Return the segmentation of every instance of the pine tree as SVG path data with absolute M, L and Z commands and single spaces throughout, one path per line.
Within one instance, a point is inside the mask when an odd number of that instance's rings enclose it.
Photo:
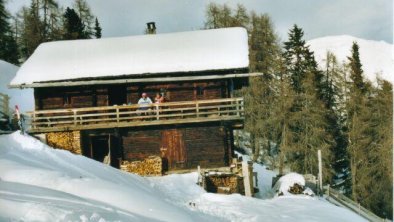
M 96 16 L 95 23 L 95 29 L 94 27 L 95 31 L 95 37 L 98 39 L 102 37 L 102 27 L 101 29 L 100 24 Z
M 214 3 L 210 3 L 207 7 L 207 8 L 206 14 L 207 20 L 205 24 L 205 28 L 210 29 L 222 28 L 229 27 L 237 27 L 241 26 L 244 27 L 246 26 L 248 21 L 248 17 L 246 13 L 246 9 L 241 5 L 238 5 L 237 8 L 235 16 L 234 17 L 232 9 L 226 4 L 220 5 L 218 5 Z
M 332 147 L 336 145 L 331 134 L 327 133 L 327 129 L 329 124 L 326 117 L 326 111 L 324 103 L 319 98 L 314 82 L 314 73 L 310 72 L 306 72 L 302 85 L 304 93 L 296 93 L 294 100 L 297 105 L 297 109 L 294 109 L 294 103 L 293 105 L 289 123 L 289 131 L 292 139 L 289 143 L 288 153 L 287 153 L 286 157 L 289 161 L 291 170 L 305 174 L 312 174 L 317 175 L 318 170 L 317 165 L 317 150 L 322 150 L 324 180 L 330 183 L 333 173 L 331 166 L 333 156 L 332 155 Z
M 75 0 L 74 5 L 75 12 L 77 13 L 81 21 L 85 28 L 84 31 L 85 32 L 84 34 L 85 38 L 90 38 L 95 34 L 94 29 L 95 31 L 95 18 L 91 11 L 91 10 L 86 0 Z
M 289 40 L 283 44 L 285 49 L 284 56 L 286 62 L 287 70 L 289 73 L 292 81 L 291 83 L 293 87 L 296 92 L 302 92 L 302 83 L 305 77 L 306 73 L 309 68 L 309 61 L 307 61 L 309 52 L 306 46 L 306 42 L 303 39 L 304 31 L 295 24 L 291 30 L 290 29 L 289 36 Z
M 295 93 L 291 110 L 289 124 L 287 131 L 291 140 L 287 140 L 286 158 L 290 165 L 291 169 L 301 173 L 311 173 L 316 175 L 317 171 L 316 165 L 317 161 L 316 154 L 318 149 L 322 149 L 323 159 L 325 164 L 323 169 L 326 181 L 330 181 L 333 174 L 331 166 L 333 159 L 333 150 L 336 144 L 331 133 L 329 131 L 330 126 L 329 111 L 324 100 L 323 95 L 325 90 L 323 82 L 323 73 L 318 68 L 312 52 L 310 51 L 303 38 L 303 30 L 295 24 L 289 33 L 289 40 L 284 43 L 285 52 L 283 54 L 285 61 L 286 71 L 290 77 L 292 87 Z
M 0 59 L 14 64 L 19 64 L 18 58 L 19 59 L 17 43 L 12 31 L 11 30 L 10 22 L 9 21 L 10 17 L 8 12 L 6 11 L 5 6 L 4 0 L 0 0 Z
M 359 48 L 357 43 L 353 43 L 351 50 L 352 54 L 349 58 L 349 70 L 351 82 L 348 90 L 347 103 L 347 121 L 348 151 L 350 159 L 352 199 L 358 202 L 375 213 L 383 217 L 392 218 L 392 149 L 392 137 L 393 133 L 392 124 L 393 118 L 392 91 L 392 85 L 386 81 L 378 80 L 378 86 L 376 87 L 364 80 L 362 66 L 360 59 Z
M 41 7 L 43 10 L 43 23 L 42 21 L 43 29 L 43 34 L 42 32 L 43 37 L 45 40 L 49 40 L 50 36 L 51 28 L 51 24 L 50 24 L 53 18 L 53 14 L 56 9 L 58 9 L 58 3 L 54 0 L 41 0 Z
M 22 61 L 28 58 L 41 43 L 51 41 L 58 40 L 62 39 L 63 34 L 62 31 L 62 17 L 59 6 L 56 0 L 32 0 L 29 8 L 24 7 L 17 13 L 14 24 L 16 33 L 16 39 L 19 46 Z
M 272 117 L 274 141 L 277 145 L 278 157 L 278 165 L 279 175 L 283 175 L 285 166 L 288 161 L 286 157 L 290 152 L 290 147 L 293 140 L 292 134 L 290 130 L 290 122 L 292 118 L 292 108 L 294 103 L 295 93 L 291 85 L 291 81 L 290 77 L 287 73 L 285 65 L 285 61 L 281 58 L 279 65 L 279 71 L 277 76 L 272 80 L 277 82 L 277 95 L 273 103 L 272 110 L 273 115 Z
M 363 74 L 362 65 L 360 60 L 359 49 L 357 42 L 353 42 L 352 47 L 351 53 L 352 53 L 351 57 L 348 57 L 350 69 L 351 70 L 350 77 L 354 84 L 355 89 L 359 90 L 363 93 L 367 92 L 366 91 L 366 87 L 365 84 L 363 80 Z
M 350 76 L 352 82 L 349 88 L 349 96 L 347 104 L 347 117 L 348 149 L 350 160 L 351 175 L 352 197 L 354 200 L 359 201 L 358 193 L 359 181 L 359 172 L 360 164 L 366 161 L 365 151 L 363 150 L 365 147 L 365 139 L 362 132 L 368 128 L 363 117 L 370 115 L 370 110 L 367 109 L 366 105 L 368 101 L 368 97 L 366 96 L 367 90 L 362 74 L 362 66 L 359 57 L 359 48 L 357 43 L 353 43 L 351 53 L 352 51 L 352 56 L 348 58 L 349 62 Z
M 346 91 L 344 66 L 339 64 L 334 54 L 330 52 L 327 52 L 325 62 L 326 60 L 326 69 L 324 73 L 323 84 L 324 84 L 323 91 L 323 100 L 325 103 L 327 109 L 326 116 L 328 123 L 327 131 L 333 136 L 335 143 L 335 147 L 333 147 L 333 161 L 331 164 L 334 171 L 333 179 L 331 182 L 332 186 L 346 193 L 350 193 L 350 173 L 349 160 L 347 150 L 347 140 L 345 132 L 346 110 L 346 102 L 345 97 Z
M 258 15 L 255 13 L 248 13 L 244 6 L 239 4 L 236 8 L 232 10 L 226 5 L 218 5 L 211 3 L 207 9 L 207 17 L 206 28 L 217 28 L 237 26 L 245 27 L 248 31 L 249 35 L 249 46 L 250 70 L 253 72 L 263 72 L 264 76 L 250 78 L 248 87 L 239 92 L 245 99 L 245 111 L 246 115 L 245 130 L 250 133 L 251 145 L 254 160 L 268 160 L 274 165 L 276 164 L 275 155 L 270 155 L 275 153 L 275 148 L 271 145 L 278 136 L 273 133 L 272 127 L 277 127 L 272 119 L 273 116 L 272 107 L 278 93 L 275 88 L 274 84 L 279 84 L 279 82 L 275 82 L 275 76 L 278 72 L 278 64 L 281 59 L 281 52 L 277 37 L 275 34 L 272 22 L 268 15 Z
M 64 39 L 70 40 L 77 39 L 84 39 L 88 38 L 85 31 L 85 27 L 82 22 L 78 15 L 74 10 L 67 7 L 66 11 L 64 15 L 65 21 L 65 25 L 64 23 L 65 28 Z
M 369 115 L 364 118 L 369 127 L 363 133 L 364 137 L 369 138 L 365 148 L 367 159 L 365 163 L 359 167 L 359 173 L 357 195 L 362 205 L 370 209 L 383 218 L 392 218 L 392 199 L 393 195 L 392 191 L 393 171 L 392 155 L 393 139 L 393 127 L 392 123 L 393 119 L 392 85 L 388 81 L 377 79 L 378 86 L 373 88 L 373 95 L 368 98 L 367 108 L 370 110 Z
M 277 137 L 273 130 L 276 123 L 271 119 L 275 115 L 272 108 L 277 95 L 277 85 L 279 82 L 275 82 L 275 76 L 279 72 L 281 52 L 277 37 L 274 32 L 273 25 L 268 15 L 257 15 L 252 12 L 251 17 L 249 46 L 250 70 L 253 72 L 260 72 L 265 74 L 263 76 L 250 78 L 250 86 L 244 89 L 243 94 L 245 101 L 245 113 L 248 117 L 245 122 L 245 130 L 251 134 L 252 140 L 252 148 L 254 160 L 260 159 L 261 160 L 269 158 L 272 165 L 276 162 L 272 155 L 273 150 L 272 143 Z

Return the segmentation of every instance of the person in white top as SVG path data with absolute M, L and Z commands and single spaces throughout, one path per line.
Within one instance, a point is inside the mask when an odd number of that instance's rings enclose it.
M 149 109 L 149 105 L 152 104 L 152 100 L 148 97 L 146 93 L 142 93 L 142 97 L 141 97 L 138 102 L 139 108 L 139 110 L 147 110 Z

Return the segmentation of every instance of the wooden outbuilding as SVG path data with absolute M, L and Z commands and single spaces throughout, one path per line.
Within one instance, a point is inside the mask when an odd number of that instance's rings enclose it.
M 248 84 L 248 76 L 255 75 L 248 72 L 248 40 L 246 30 L 241 27 L 176 33 L 87 40 L 61 41 L 41 44 L 30 58 L 24 63 L 11 83 L 11 87 L 34 88 L 35 110 L 30 112 L 31 122 L 29 133 L 44 135 L 49 145 L 83 155 L 116 167 L 146 175 L 156 175 L 167 171 L 192 169 L 198 166 L 208 168 L 228 166 L 233 155 L 233 129 L 243 127 L 244 115 L 244 107 L 243 98 L 234 97 L 234 91 Z M 154 103 L 143 106 L 137 102 L 145 92 Z M 155 104 L 154 98 L 157 93 L 164 97 L 164 101 Z

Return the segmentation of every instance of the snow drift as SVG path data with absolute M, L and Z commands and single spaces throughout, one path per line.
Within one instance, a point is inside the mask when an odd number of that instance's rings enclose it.
M 393 45 L 382 41 L 367 40 L 346 35 L 342 35 L 340 36 L 330 36 L 314 39 L 307 42 L 314 54 L 317 61 L 322 69 L 324 70 L 326 65 L 325 60 L 327 51 L 331 51 L 337 58 L 340 63 L 344 61 L 348 62 L 347 57 L 351 55 L 352 42 L 357 42 L 360 48 L 360 57 L 364 72 L 364 77 L 375 83 L 377 74 L 382 78 L 394 84 L 394 62 L 393 55 L 394 49 Z
M 226 195 L 207 193 L 196 184 L 197 178 L 197 173 L 177 174 L 161 177 L 144 178 L 123 172 L 85 157 L 72 154 L 67 151 L 54 149 L 29 136 L 16 132 L 12 134 L 0 136 L 0 221 L 113 221 L 288 221 L 364 221 L 361 217 L 346 209 L 338 207 L 327 202 L 323 199 L 300 196 L 290 198 L 285 196 L 272 198 L 267 195 L 261 194 L 262 199 L 245 197 L 238 194 Z M 266 170 L 263 166 L 255 164 L 255 168 L 259 174 L 259 187 L 262 193 L 270 190 L 271 176 L 275 173 Z
M 144 179 L 135 175 L 124 173 L 113 168 L 82 156 L 74 155 L 66 151 L 52 149 L 34 138 L 27 136 L 22 136 L 17 132 L 7 136 L 0 136 L 0 180 L 11 182 L 10 184 L 2 184 L 1 205 L 14 205 L 21 200 L 31 203 L 35 201 L 23 192 L 17 191 L 28 191 L 27 194 L 32 193 L 32 197 L 44 197 L 38 204 L 34 204 L 35 208 L 30 208 L 28 203 L 22 210 L 35 209 L 27 211 L 31 216 L 26 220 L 34 220 L 37 216 L 43 217 L 42 221 L 54 221 L 78 217 L 87 218 L 94 216 L 109 220 L 116 214 L 125 221 L 143 221 L 148 218 L 152 220 L 179 221 L 195 221 L 200 219 L 192 212 L 183 210 L 165 201 L 162 195 L 150 187 L 149 183 Z M 66 205 L 72 205 L 72 209 L 60 211 L 56 209 L 56 205 L 61 205 L 60 201 L 64 201 Z M 16 213 L 23 216 L 26 212 L 14 212 L 1 207 L 0 214 L 12 217 L 9 213 Z M 49 203 L 49 210 L 46 203 L 47 199 L 55 201 L 55 208 Z M 3 194 L 9 194 L 15 198 L 3 198 Z M 92 210 L 94 214 L 85 215 Z M 82 210 L 75 211 L 75 207 Z M 79 205 L 86 207 L 77 207 Z
M 0 61 L 0 93 L 8 94 L 6 95 L 10 96 L 10 109 L 14 109 L 15 104 L 16 106 L 17 104 L 22 112 L 34 110 L 34 103 L 33 90 L 31 89 L 8 89 L 8 85 L 15 76 L 17 72 L 19 67 L 16 66 L 1 60 Z

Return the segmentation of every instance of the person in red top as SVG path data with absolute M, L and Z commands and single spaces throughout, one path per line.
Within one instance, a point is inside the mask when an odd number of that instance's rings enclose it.
M 16 117 L 19 128 L 21 132 L 21 134 L 24 134 L 24 129 L 23 125 L 24 119 L 23 115 L 20 113 L 18 105 L 15 105 L 15 112 L 14 114 Z
M 160 93 L 156 93 L 156 96 L 154 100 L 155 100 L 155 103 L 163 103 L 164 101 L 164 95 L 163 97 Z

